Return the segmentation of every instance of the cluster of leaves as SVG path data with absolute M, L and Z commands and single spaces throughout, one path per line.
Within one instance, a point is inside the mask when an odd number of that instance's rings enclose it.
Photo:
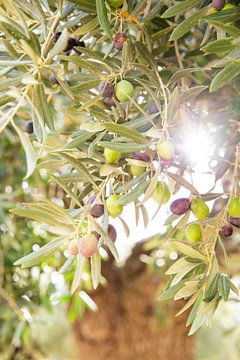
M 239 85 L 236 79 L 240 72 L 238 47 L 240 10 L 238 6 L 212 13 L 212 6 L 201 0 L 186 0 L 173 5 L 171 1 L 125 1 L 119 9 L 111 7 L 112 1 L 85 1 L 77 0 L 73 2 L 37 0 L 31 1 L 11 0 L 7 2 L 0 1 L 1 56 L 0 63 L 1 71 L 0 100 L 1 110 L 0 131 L 4 130 L 6 134 L 16 132 L 25 151 L 27 167 L 26 178 L 30 177 L 34 170 L 61 190 L 58 203 L 40 196 L 33 198 L 32 202 L 11 211 L 15 214 L 42 223 L 53 239 L 38 250 L 18 260 L 16 264 L 25 267 L 33 266 L 58 250 L 65 251 L 70 241 L 77 241 L 87 233 L 97 233 L 100 237 L 97 250 L 90 259 L 92 280 L 95 289 L 102 280 L 101 273 L 102 246 L 109 249 L 117 261 L 118 255 L 115 246 L 108 233 L 109 215 L 107 200 L 112 193 L 118 195 L 117 206 L 124 206 L 134 202 L 137 222 L 141 211 L 146 227 L 148 219 L 145 203 L 154 195 L 159 179 L 169 184 L 173 195 L 182 187 L 188 190 L 190 199 L 200 198 L 204 201 L 221 201 L 221 206 L 206 219 L 198 221 L 203 235 L 200 243 L 192 245 L 184 239 L 173 243 L 181 257 L 167 272 L 175 276 L 162 298 L 190 298 L 184 310 L 193 305 L 188 324 L 193 324 L 190 333 L 195 332 L 204 322 L 210 319 L 221 298 L 227 299 L 230 287 L 235 287 L 225 275 L 220 274 L 215 249 L 221 227 L 227 220 L 226 204 L 228 197 L 235 196 L 239 193 L 238 164 L 239 153 L 237 149 L 239 132 L 237 101 L 229 102 L 224 93 L 208 94 L 224 87 L 234 97 L 239 100 Z M 191 166 L 183 149 L 185 139 L 193 129 L 197 130 L 202 127 L 211 136 L 216 148 L 209 169 L 215 176 L 216 181 L 224 175 L 229 178 L 233 187 L 229 190 L 223 187 L 223 194 L 202 194 L 186 179 L 191 171 Z M 116 92 L 110 107 L 98 86 L 103 82 L 110 84 L 115 88 L 123 78 L 135 89 L 127 101 L 122 101 Z M 88 261 L 82 254 L 68 257 L 62 268 L 63 273 L 73 265 L 76 269 L 71 289 L 73 294 L 81 286 L 83 265 Z M 177 149 L 169 170 L 162 164 L 160 155 L 157 151 L 158 145 L 169 138 Z M 171 216 L 166 223 L 173 224 L 165 239 L 172 242 L 178 230 L 184 231 L 189 222 L 190 210 L 183 217 Z M 105 209 L 100 221 L 91 215 L 91 207 L 87 202 L 93 195 L 99 198 Z M 105 148 L 121 155 L 118 162 L 106 162 Z M 121 51 L 114 46 L 113 39 L 120 33 L 126 33 Z M 22 130 L 26 120 L 33 121 L 33 134 L 29 136 Z M 133 176 L 130 171 L 131 166 L 145 166 L 145 171 L 141 175 Z M 134 157 L 135 152 L 147 153 L 149 160 L 145 165 Z M 127 235 L 130 231 L 125 221 L 120 217 Z M 155 110 L 150 110 L 154 103 Z

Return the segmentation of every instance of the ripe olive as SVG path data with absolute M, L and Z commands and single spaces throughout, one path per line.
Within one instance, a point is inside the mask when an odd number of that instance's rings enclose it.
M 82 41 L 78 41 L 80 40 L 70 37 L 69 37 L 66 48 L 65 47 L 64 52 L 70 53 L 71 50 L 76 46 L 78 46 L 85 47 L 85 43 Z M 54 34 L 54 42 L 58 42 L 57 41 L 63 32 L 59 31 Z M 79 54 L 81 54 L 81 52 L 79 51 L 76 52 Z
M 135 152 L 133 155 L 133 159 L 147 162 L 150 162 L 150 158 L 148 154 L 145 152 Z
M 156 186 L 156 188 L 153 195 L 153 199 L 159 204 L 163 204 L 167 203 L 170 198 L 170 194 L 171 195 L 168 187 L 166 183 L 164 182 L 158 182 Z
M 104 213 L 104 205 L 102 204 L 94 204 L 90 210 L 91 217 L 92 215 L 94 218 L 98 218 L 101 217 Z
M 194 199 L 191 203 L 191 209 L 193 212 L 196 218 L 200 220 L 203 220 L 207 218 L 209 214 L 209 207 L 200 199 Z
M 117 162 L 120 158 L 121 157 L 121 153 L 117 151 L 107 148 L 105 148 L 104 151 L 104 155 L 106 160 L 109 164 L 113 164 Z
M 220 233 L 221 236 L 226 238 L 231 237 L 233 233 L 233 229 L 231 225 L 224 225 L 221 229 L 219 233 Z
M 108 108 L 115 107 L 116 107 L 116 99 L 114 95 L 110 97 L 103 97 L 103 100 L 106 105 Z
M 83 236 L 79 241 L 79 251 L 83 256 L 87 257 L 91 257 L 97 250 L 98 239 L 97 239 L 96 235 L 92 233 L 93 234 L 88 234 Z
M 125 33 L 119 32 L 121 33 L 117 33 L 114 39 L 114 47 L 118 50 L 122 50 L 123 44 L 127 39 L 127 35 Z
M 181 198 L 176 200 L 171 203 L 170 208 L 171 212 L 176 215 L 182 215 L 186 213 L 189 210 L 190 206 L 190 202 L 188 198 Z
M 174 159 L 173 157 L 169 159 L 165 159 L 161 158 L 160 160 L 160 164 L 162 168 L 167 168 L 171 167 L 174 163 Z
M 33 132 L 33 123 L 30 119 L 29 121 L 25 122 L 24 127 L 24 132 L 29 133 L 27 134 L 32 134 Z
M 133 96 L 133 92 L 134 92 L 133 86 L 129 81 L 125 80 L 121 80 L 121 81 L 117 83 L 115 91 L 116 98 L 121 102 L 125 102 L 126 101 Z
M 240 198 L 238 197 L 234 197 L 229 201 L 228 206 L 228 212 L 231 217 L 235 218 L 239 218 L 240 216 Z
M 185 236 L 188 241 L 194 242 L 198 242 L 200 241 L 202 236 L 202 232 L 200 227 L 197 223 L 193 223 L 188 226 L 185 231 Z
M 113 218 L 119 216 L 122 212 L 123 211 L 123 207 L 122 205 L 118 205 L 116 204 L 120 197 L 120 196 L 115 194 L 110 196 L 109 196 L 107 200 L 106 201 L 106 205 L 109 215 L 113 217 Z
M 117 232 L 114 226 L 110 224 L 108 226 L 108 235 L 110 239 L 114 242 L 116 241 L 117 237 Z
M 216 10 L 220 10 L 223 9 L 226 3 L 226 1 L 224 0 L 212 0 L 212 5 Z
M 161 142 L 160 142 L 157 149 L 158 153 L 159 154 L 161 158 L 168 160 L 172 158 L 174 155 L 175 151 L 174 146 L 172 142 L 168 140 L 166 140 Z
M 78 242 L 76 240 L 72 240 L 69 244 L 68 247 L 68 251 L 70 254 L 71 255 L 76 256 L 79 252 Z
M 103 81 L 99 84 L 98 89 L 98 90 L 101 94 L 102 92 L 102 97 L 105 98 L 112 97 L 114 94 L 114 85 L 110 82 Z

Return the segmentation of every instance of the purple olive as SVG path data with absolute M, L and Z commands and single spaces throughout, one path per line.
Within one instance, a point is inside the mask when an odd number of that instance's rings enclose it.
M 91 216 L 95 217 L 93 218 L 98 218 L 102 216 L 104 213 L 104 205 L 100 204 L 96 204 L 94 205 L 93 205 L 90 211 Z
M 114 226 L 110 224 L 108 226 L 108 235 L 110 239 L 114 242 L 116 241 L 117 237 L 117 232 Z M 100 235 L 100 234 L 95 231 L 93 233 L 96 237 L 99 240 L 101 236 Z
M 104 97 L 103 99 L 104 103 L 108 106 L 107 107 L 111 108 L 112 107 L 116 107 L 116 101 L 117 101 L 114 95 L 110 97 Z
M 145 152 L 135 152 L 133 155 L 133 159 L 142 161 L 146 162 L 150 162 L 150 158 L 148 154 Z
M 127 39 L 127 35 L 125 33 L 119 32 L 121 33 L 117 33 L 114 39 L 114 47 L 118 50 L 122 50 L 123 46 L 123 44 Z
M 74 38 L 70 37 L 69 38 L 66 47 L 65 46 L 64 52 L 70 53 L 69 52 L 76 46 L 86 47 L 84 42 Z M 54 33 L 54 42 L 57 42 L 62 33 L 63 32 L 59 31 Z M 81 52 L 79 51 L 75 51 L 79 54 L 81 54 Z
M 181 198 L 172 202 L 171 206 L 170 204 L 170 209 L 173 214 L 178 215 L 182 215 L 186 213 L 190 208 L 190 202 L 188 198 Z
M 238 228 L 240 228 L 240 218 L 234 218 L 229 216 L 228 218 L 228 222 Z
M 224 0 L 212 0 L 212 6 L 217 10 L 222 10 L 226 3 L 226 1 Z
M 233 233 L 233 229 L 231 225 L 224 225 L 221 229 L 219 233 L 220 233 L 221 236 L 227 238 L 231 237 Z
M 111 98 L 114 94 L 114 85 L 110 82 L 103 81 L 99 84 L 98 89 L 98 90 L 101 94 L 102 92 L 102 97 L 105 98 Z
M 113 225 L 109 224 L 108 227 L 108 235 L 110 239 L 114 242 L 116 241 L 117 237 L 117 233 L 115 227 Z
M 172 166 L 174 162 L 174 157 L 170 159 L 165 159 L 161 158 L 160 161 L 160 163 L 161 167 L 166 168 L 168 168 Z
M 33 132 L 33 122 L 31 120 L 27 121 L 24 125 L 24 132 L 29 133 L 27 134 L 32 134 Z

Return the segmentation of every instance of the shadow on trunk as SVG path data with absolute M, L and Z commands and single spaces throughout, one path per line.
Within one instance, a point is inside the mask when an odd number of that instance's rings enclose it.
M 119 269 L 115 267 L 112 260 L 103 264 L 102 274 L 107 278 L 108 282 L 106 287 L 101 287 L 90 295 L 99 307 L 97 313 L 86 312 L 83 320 L 75 321 L 74 328 L 75 337 L 79 351 L 79 360 L 129 360 L 133 359 L 150 360 L 192 360 L 194 357 L 194 337 L 187 337 L 188 330 L 185 326 L 186 319 L 186 315 L 175 318 L 174 316 L 182 303 L 173 303 L 169 304 L 161 303 L 157 305 L 156 300 L 156 291 L 159 285 L 159 277 L 152 273 L 148 273 L 146 267 L 139 259 L 139 254 L 143 251 L 139 245 L 127 262 L 124 268 Z M 163 326 L 156 314 L 156 306 L 160 307 L 164 314 L 166 322 Z

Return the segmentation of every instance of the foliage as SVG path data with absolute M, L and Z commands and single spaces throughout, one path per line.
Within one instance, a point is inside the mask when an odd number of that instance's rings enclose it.
M 23 205 L 10 209 L 12 213 L 43 225 L 49 240 L 39 249 L 16 260 L 15 264 L 26 268 L 38 264 L 56 252 L 62 254 L 60 262 L 64 273 L 72 267 L 75 271 L 71 287 L 72 295 L 82 286 L 82 273 L 89 260 L 80 253 L 76 256 L 65 257 L 69 242 L 75 240 L 80 244 L 86 234 L 91 233 L 98 237 L 98 249 L 89 259 L 93 288 L 103 281 L 101 274 L 101 258 L 107 248 L 118 261 L 118 253 L 108 231 L 109 217 L 106 201 L 111 194 L 121 195 L 116 198 L 115 210 L 134 202 L 137 222 L 141 211 L 146 227 L 149 223 L 145 204 L 154 194 L 159 180 L 165 182 L 160 188 L 170 188 L 173 197 L 182 187 L 188 191 L 190 202 L 197 198 L 210 203 L 213 211 L 195 219 L 201 228 L 202 238 L 196 243 L 177 238 L 178 230 L 184 231 L 191 222 L 190 208 L 180 215 L 178 210 L 166 220 L 167 229 L 164 238 L 164 242 L 170 242 L 180 256 L 166 272 L 172 278 L 160 299 L 188 299 L 180 313 L 192 307 L 187 324 L 192 335 L 204 322 L 209 322 L 221 299 L 228 300 L 230 289 L 237 292 L 216 254 L 216 246 L 223 243 L 219 235 L 222 226 L 229 220 L 226 205 L 228 199 L 239 195 L 239 76 L 240 72 L 239 33 L 240 9 L 236 1 L 230 1 L 234 6 L 214 12 L 209 1 L 198 0 L 194 1 L 124 1 L 122 8 L 113 9 L 105 0 L 48 1 L 44 0 L 26 1 L 0 1 L 1 56 L 0 63 L 1 70 L 0 99 L 1 111 L 0 128 L 2 139 L 18 136 L 26 155 L 25 180 L 31 182 L 37 176 L 36 190 Z M 201 131 L 203 128 L 215 145 L 214 153 L 209 164 L 209 172 L 215 175 L 215 186 L 207 193 L 201 195 L 188 178 L 194 170 L 184 151 L 184 144 L 191 131 Z M 91 210 L 99 201 L 104 207 L 103 216 L 91 216 Z M 125 33 L 120 49 L 115 47 L 113 41 L 118 33 Z M 23 130 L 28 120 L 33 120 L 33 133 L 29 135 Z M 224 175 L 222 192 L 216 192 L 216 186 Z M 119 210 L 118 215 L 128 235 L 130 230 L 122 217 Z M 159 205 L 169 198 L 164 194 L 157 195 Z M 122 79 L 124 87 L 114 94 L 114 88 Z M 160 146 L 169 139 L 175 150 Z M 106 149 L 113 150 L 111 160 L 107 162 Z M 110 82 L 113 90 L 105 96 Z M 133 166 L 135 171 L 136 177 L 129 170 Z M 57 193 L 45 190 L 55 188 Z M 231 186 L 226 187 L 226 178 Z M 239 224 L 235 221 L 236 232 Z M 3 195 L 9 201 L 10 197 Z

